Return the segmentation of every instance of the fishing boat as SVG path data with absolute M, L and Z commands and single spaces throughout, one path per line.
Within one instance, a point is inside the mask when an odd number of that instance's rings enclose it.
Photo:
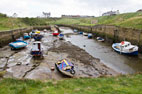
M 37 41 L 35 43 L 34 41 L 32 47 L 31 51 L 31 55 L 33 55 L 35 57 L 43 57 L 43 49 L 41 43 L 42 42 Z
M 89 40 L 91 37 L 92 39 L 92 34 L 90 32 L 88 35 Z
M 59 35 L 59 39 L 62 40 L 64 39 L 64 34 L 60 33 Z
M 30 35 L 29 37 L 28 33 L 24 33 L 24 39 L 30 39 Z
M 71 77 L 73 77 L 75 73 L 74 66 L 73 64 L 65 59 L 64 59 L 56 63 L 55 64 L 55 65 L 58 71 L 62 73 L 64 75 Z
M 84 36 L 88 36 L 88 34 L 84 32 L 83 33 Z
M 53 36 L 58 36 L 59 34 L 59 32 L 58 31 L 54 31 L 53 34 Z
M 43 32 L 47 32 L 47 29 L 44 29 Z
M 101 42 L 104 42 L 106 40 L 104 38 L 98 37 L 96 39 Z
M 122 41 L 121 43 L 114 43 L 112 46 L 113 49 L 117 52 L 121 54 L 132 55 L 138 55 L 138 46 L 134 45 L 131 45 L 131 43 L 126 41 Z
M 11 50 L 14 50 L 23 48 L 27 46 L 29 44 L 21 39 L 17 39 L 15 42 L 9 43 L 9 45 L 11 48 Z

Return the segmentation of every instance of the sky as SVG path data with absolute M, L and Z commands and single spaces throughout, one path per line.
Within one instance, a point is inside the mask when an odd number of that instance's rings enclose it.
M 118 10 L 121 12 L 119 13 L 133 12 L 138 11 L 136 10 L 142 9 L 142 0 L 0 0 L 0 13 L 4 13 L 12 17 L 13 13 L 17 13 L 18 15 L 18 17 L 33 17 L 42 16 L 42 12 L 51 12 L 51 16 L 54 17 L 59 17 L 64 14 L 67 15 L 84 15 L 97 16 L 101 16 L 102 14 L 102 13 L 113 10 L 113 11 Z

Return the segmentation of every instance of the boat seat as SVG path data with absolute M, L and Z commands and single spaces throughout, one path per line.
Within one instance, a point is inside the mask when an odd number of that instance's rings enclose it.
M 66 66 L 63 70 L 65 71 L 66 70 L 71 69 L 71 66 Z

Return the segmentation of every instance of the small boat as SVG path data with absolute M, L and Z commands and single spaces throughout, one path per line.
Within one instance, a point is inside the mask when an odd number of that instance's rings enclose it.
M 33 42 L 32 48 L 31 51 L 31 55 L 33 55 L 35 57 L 43 57 L 43 49 L 41 43 L 42 42 L 36 41 L 38 42 Z
M 73 31 L 76 33 L 79 31 L 75 29 Z
M 88 34 L 84 32 L 83 33 L 84 36 L 88 36 Z
M 11 50 L 14 50 L 23 48 L 27 46 L 29 44 L 21 39 L 17 39 L 15 42 L 9 43 L 9 45 L 11 48 Z
M 31 37 L 27 34 L 29 33 L 24 33 L 24 39 L 30 39 Z
M 53 34 L 53 36 L 58 36 L 59 34 L 59 32 L 58 31 L 54 31 Z
M 47 32 L 47 29 L 44 29 L 43 32 Z
M 97 37 L 96 39 L 101 42 L 104 42 L 106 40 L 100 37 Z
M 33 38 L 35 34 L 35 30 L 31 30 L 33 31 L 28 34 L 32 37 L 30 38 Z
M 83 34 L 83 32 L 78 32 L 79 34 Z
M 132 45 L 130 44 L 132 43 L 125 41 L 120 42 L 122 43 L 114 43 L 112 46 L 113 49 L 117 52 L 121 54 L 132 55 L 138 55 L 138 46 Z
M 42 41 L 40 40 L 44 37 L 43 36 L 39 34 L 35 34 L 34 37 L 35 41 Z
M 64 59 L 56 63 L 55 64 L 55 65 L 58 71 L 62 73 L 64 75 L 71 77 L 73 77 L 75 73 L 74 66 L 73 64 L 65 59 Z
M 88 35 L 89 40 L 90 39 L 92 38 L 92 34 L 90 32 Z
M 64 39 L 64 34 L 60 33 L 59 35 L 59 39 L 62 40 Z

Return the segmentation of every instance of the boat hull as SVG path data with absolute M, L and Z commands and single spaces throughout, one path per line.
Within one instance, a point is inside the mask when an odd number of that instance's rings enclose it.
M 25 42 L 13 42 L 9 44 L 10 47 L 14 49 L 19 49 L 23 48 L 27 46 L 27 43 Z
M 66 76 L 71 77 L 75 76 L 69 72 L 64 71 L 60 69 L 59 68 L 57 64 L 55 62 L 55 66 L 59 72 Z
M 122 52 L 118 49 L 115 47 L 119 44 L 118 43 L 114 43 L 112 46 L 112 47 L 117 53 L 126 55 L 137 56 L 138 55 L 138 51 L 128 52 Z

